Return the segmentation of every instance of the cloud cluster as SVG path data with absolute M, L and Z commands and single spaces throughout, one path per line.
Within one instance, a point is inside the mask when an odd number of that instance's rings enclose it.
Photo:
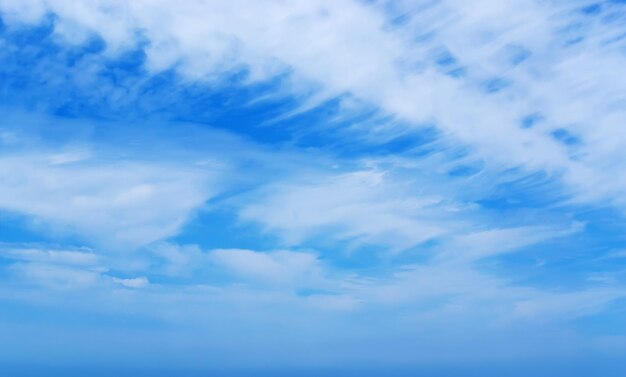
M 75 66 L 42 75 L 37 85 L 78 85 L 96 98 L 103 96 L 98 79 L 133 52 L 141 58 L 126 74 L 140 81 L 163 74 L 177 75 L 177 84 L 209 88 L 231 98 L 233 86 L 247 90 L 250 103 L 234 105 L 243 115 L 224 124 L 190 126 L 181 122 L 100 124 L 82 118 L 60 127 L 68 119 L 6 116 L 0 125 L 0 210 L 26 218 L 26 229 L 49 237 L 38 243 L 0 243 L 0 297 L 8 302 L 62 310 L 108 318 L 129 318 L 171 327 L 188 349 L 226 348 L 232 357 L 243 347 L 263 363 L 263 355 L 282 356 L 273 340 L 303 352 L 321 348 L 310 360 L 332 360 L 335 355 L 365 359 L 383 349 L 386 361 L 412 361 L 419 349 L 430 358 L 446 356 L 450 345 L 462 344 L 461 353 L 481 348 L 461 334 L 507 337 L 516 331 L 567 333 L 577 319 L 604 313 L 626 293 L 620 286 L 619 265 L 606 272 L 583 266 L 599 253 L 620 254 L 611 242 L 601 243 L 603 224 L 624 222 L 620 214 L 587 227 L 603 206 L 625 210 L 626 164 L 624 45 L 626 7 L 620 2 L 510 0 L 442 1 L 244 1 L 100 0 L 80 2 L 63 0 L 0 0 L 3 30 L 18 31 L 44 24 L 52 29 L 51 38 L 59 49 L 103 43 Z M 141 97 L 145 93 L 127 88 L 112 75 L 105 82 L 116 96 Z M 288 104 L 269 115 L 252 106 L 271 98 Z M 249 123 L 263 123 L 264 143 L 250 141 Z M 198 99 L 207 114 L 232 103 Z M 554 262 L 551 269 L 523 260 L 522 253 Z M 494 341 L 495 345 L 474 352 L 495 355 L 504 341 Z M 567 273 L 560 267 L 578 256 L 581 261 Z M 192 110 L 179 118 L 198 120 Z M 363 154 L 354 153 L 353 145 L 362 143 Z M 529 279 L 513 275 L 524 267 Z M 169 335 L 148 333 L 161 341 Z M 434 343 L 443 349 L 426 353 Z M 526 353 L 541 341 L 530 341 Z
M 242 70 L 251 81 L 265 81 L 288 73 L 290 84 L 285 89 L 296 96 L 314 92 L 314 98 L 329 98 L 346 94 L 373 105 L 385 113 L 414 125 L 431 123 L 452 140 L 466 146 L 491 166 L 520 166 L 530 172 L 539 170 L 559 174 L 577 200 L 607 200 L 622 206 L 619 192 L 624 189 L 623 161 L 619 153 L 626 142 L 620 129 L 624 121 L 621 67 L 624 63 L 621 19 L 625 18 L 623 5 L 612 1 L 589 8 L 586 3 L 542 2 L 523 0 L 510 2 L 484 1 L 463 5 L 453 2 L 369 3 L 355 2 L 298 2 L 265 1 L 251 6 L 246 2 L 195 1 L 183 4 L 170 1 L 98 1 L 79 4 L 58 0 L 21 2 L 4 0 L 1 6 L 8 21 L 34 23 L 49 13 L 54 15 L 55 32 L 71 43 L 78 43 L 95 35 L 105 40 L 108 55 L 139 47 L 146 53 L 146 68 L 153 73 L 173 68 L 188 80 L 214 81 Z M 599 185 L 611 176 L 610 184 Z

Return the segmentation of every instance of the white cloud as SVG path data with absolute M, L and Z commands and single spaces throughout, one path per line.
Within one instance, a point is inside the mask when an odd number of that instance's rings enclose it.
M 7 248 L 0 247 L 0 256 L 7 258 L 33 262 L 38 262 L 77 266 L 93 266 L 97 264 L 100 258 L 98 255 L 90 251 L 45 249 L 20 246 L 21 247 L 13 247 L 10 245 L 3 245 Z
M 443 241 L 442 250 L 437 256 L 438 260 L 448 262 L 470 263 L 481 259 L 499 255 L 518 250 L 524 247 L 536 244 L 546 240 L 553 239 L 566 236 L 581 230 L 580 224 L 574 224 L 568 229 L 559 228 L 554 226 L 532 226 L 500 229 L 499 228 L 454 235 L 450 239 Z
M 176 233 L 191 211 L 200 206 L 211 196 L 210 185 L 205 175 L 192 169 L 169 164 L 134 161 L 97 161 L 82 163 L 51 164 L 46 153 L 34 153 L 0 156 L 0 208 L 36 217 L 48 224 L 112 246 L 136 247 Z
M 309 284 L 316 280 L 322 279 L 322 270 L 316 255 L 310 253 L 286 251 L 258 252 L 250 250 L 234 249 L 220 249 L 209 252 L 209 260 L 216 265 L 229 271 L 240 278 L 249 279 L 259 282 L 277 283 L 288 287 Z
M 205 268 L 206 256 L 197 245 L 179 245 L 168 243 L 160 243 L 149 247 L 150 256 L 155 256 L 163 261 L 163 267 L 157 268 L 153 262 L 152 272 L 156 272 L 171 276 L 175 276 L 179 277 L 186 276 L 195 270 Z
M 235 135 L 206 127 L 178 124 L 185 131 L 180 133 L 178 128 L 164 130 L 157 124 L 146 124 L 130 138 L 120 124 L 98 124 L 94 122 L 72 122 L 65 119 L 3 112 L 5 117 L 0 130 L 11 129 L 14 136 L 10 145 L 0 151 L 0 209 L 25 215 L 40 232 L 76 235 L 82 240 L 110 248 L 132 250 L 177 234 L 181 227 L 195 211 L 206 207 L 207 201 L 233 189 L 241 191 L 258 186 L 296 170 L 318 165 L 320 158 L 287 151 L 278 151 L 245 141 Z M 59 140 L 49 139 L 49 128 L 59 132 Z M 101 129 L 106 136 L 98 138 L 89 133 L 95 129 Z
M 566 319 L 584 317 L 604 311 L 615 300 L 622 299 L 626 294 L 623 289 L 605 289 L 590 289 L 564 293 L 532 292 L 533 295 L 516 302 L 513 313 L 513 319 L 519 319 L 530 318 L 535 320 L 548 322 L 557 318 Z
M 624 30 L 621 22 L 588 17 L 578 10 L 584 3 L 520 0 L 504 2 L 487 0 L 463 4 L 455 1 L 428 2 L 366 3 L 354 1 L 288 2 L 197 1 L 181 3 L 174 1 L 94 1 L 77 4 L 71 0 L 23 1 L 4 0 L 0 6 L 13 19 L 34 22 L 43 7 L 57 15 L 56 30 L 70 40 L 83 40 L 74 34 L 93 32 L 105 39 L 110 54 L 143 43 L 146 49 L 148 69 L 156 71 L 174 67 L 189 80 L 219 80 L 222 74 L 245 68 L 251 72 L 250 80 L 265 80 L 286 72 L 291 74 L 294 94 L 300 94 L 298 88 L 315 89 L 322 98 L 348 93 L 381 109 L 386 113 L 414 124 L 433 123 L 448 137 L 469 147 L 492 167 L 514 166 L 560 174 L 579 200 L 609 200 L 620 206 L 624 205 L 620 193 L 626 186 L 626 179 L 620 175 L 625 163 L 621 151 L 626 145 L 626 138 L 620 130 L 626 118 L 623 104 L 624 58 L 619 37 Z M 567 145 L 552 135 L 561 129 L 582 140 L 580 145 Z M 617 4 L 603 4 L 603 11 L 617 20 L 624 18 L 624 8 Z M 526 130 L 520 126 L 523 117 L 539 113 L 544 119 Z M 496 82 L 495 93 L 485 93 L 490 80 Z M 454 69 L 463 70 L 455 78 L 446 72 Z M 446 62 L 443 50 L 453 55 Z M 393 17 L 401 17 L 403 21 L 393 22 Z
M 36 284 L 51 289 L 73 290 L 80 289 L 87 289 L 97 285 L 101 277 L 101 273 L 96 270 L 77 268 L 66 266 L 42 263 L 16 263 L 9 266 L 9 271 L 13 274 L 17 276 L 17 282 L 32 284 Z
M 128 288 L 141 288 L 145 287 L 149 285 L 149 281 L 146 277 L 126 278 L 127 279 L 119 278 L 114 278 L 116 277 L 112 278 L 114 282 Z
M 44 288 L 56 290 L 65 290 L 88 289 L 93 288 L 102 283 L 101 278 L 103 273 L 107 271 L 102 257 L 87 249 L 60 249 L 41 247 L 41 245 L 26 245 L 10 244 L 0 244 L 0 257 L 9 261 L 5 268 L 13 278 L 10 282 L 14 288 L 16 283 L 18 287 L 22 284 L 30 285 L 34 284 Z
M 236 348 L 235 356 L 241 358 L 241 344 L 249 345 L 252 338 L 262 350 L 248 349 L 252 356 L 267 357 L 266 345 L 279 342 L 283 351 L 286 345 L 292 350 L 314 348 L 319 350 L 316 357 L 332 359 L 338 355 L 349 355 L 353 348 L 346 352 L 345 342 L 354 346 L 358 355 L 365 355 L 370 344 L 374 355 L 398 361 L 414 360 L 416 346 L 429 350 L 426 359 L 437 358 L 472 360 L 477 357 L 494 357 L 493 349 L 484 350 L 500 337 L 508 339 L 503 344 L 510 346 L 510 337 L 523 331 L 525 339 L 544 336 L 547 331 L 562 330 L 566 321 L 595 314 L 626 293 L 615 289 L 594 289 L 553 292 L 511 284 L 506 277 L 493 277 L 466 264 L 435 261 L 422 265 L 405 266 L 377 275 L 366 272 L 333 271 L 332 276 L 316 254 L 290 251 L 263 252 L 251 250 L 229 249 L 206 251 L 202 280 L 169 279 L 154 284 L 139 271 L 130 278 L 111 277 L 85 268 L 45 264 L 36 261 L 16 263 L 2 270 L 20 278 L 0 286 L 0 297 L 32 305 L 42 313 L 62 311 L 76 315 L 132 318 L 167 329 L 165 335 L 151 330 L 142 335 L 172 340 L 172 336 L 199 341 L 193 345 L 205 351 L 212 346 L 222 351 L 225 343 Z M 512 231 L 492 234 L 495 241 L 502 242 L 510 249 L 527 246 L 527 242 Z M 56 322 L 54 315 L 43 323 L 63 333 L 74 333 L 78 327 Z M 215 271 L 206 268 L 215 265 L 232 278 L 226 282 L 210 280 Z M 545 350 L 538 351 L 532 345 L 529 349 L 522 347 L 511 352 L 522 352 L 527 356 L 532 349 L 545 357 Z M 183 348 L 186 354 L 188 344 L 176 343 L 176 349 Z M 410 345 L 412 351 L 407 354 L 396 354 Z M 554 343 L 536 343 L 551 349 Z M 472 351 L 477 344 L 481 345 L 481 351 Z M 134 325 L 123 331 L 135 331 Z M 195 248 L 181 247 L 181 252 Z M 88 327 L 92 337 L 94 328 Z
M 279 233 L 288 244 L 297 244 L 315 236 L 327 237 L 330 233 L 334 239 L 353 242 L 356 247 L 363 244 L 375 244 L 384 245 L 394 251 L 400 251 L 443 234 L 457 225 L 448 212 L 452 212 L 453 205 L 436 194 L 416 194 L 410 189 L 423 189 L 411 182 L 399 181 L 374 169 L 346 173 L 311 175 L 301 180 L 296 179 L 282 183 L 272 184 L 244 199 L 240 213 L 240 217 L 245 220 L 258 222 L 267 229 Z
M 283 89 L 297 95 L 314 93 L 303 106 L 346 93 L 412 126 L 435 124 L 447 142 L 437 146 L 468 147 L 471 161 L 483 160 L 486 172 L 479 179 L 498 179 L 491 173 L 503 167 L 522 166 L 522 174 L 539 170 L 563 179 L 577 200 L 608 200 L 623 208 L 626 185 L 624 79 L 623 41 L 614 39 L 623 32 L 623 25 L 589 21 L 573 10 L 573 3 L 523 0 L 460 2 L 456 1 L 379 3 L 348 1 L 299 2 L 137 1 L 2 1 L 0 5 L 12 21 L 36 22 L 45 7 L 56 14 L 56 33 L 72 43 L 80 43 L 93 31 L 106 39 L 108 57 L 140 43 L 146 48 L 148 70 L 156 72 L 174 67 L 186 80 L 219 81 L 225 73 L 250 69 L 250 80 L 267 80 L 289 72 Z M 453 319 L 469 327 L 493 320 L 546 319 L 557 321 L 593 314 L 625 293 L 604 287 L 570 292 L 553 292 L 516 285 L 505 278 L 481 271 L 473 262 L 529 246 L 571 231 L 541 226 L 509 228 L 475 224 L 485 218 L 472 218 L 455 199 L 465 188 L 409 176 L 419 169 L 397 176 L 394 169 L 360 167 L 349 173 L 306 170 L 296 177 L 246 178 L 265 187 L 231 200 L 243 220 L 258 223 L 267 231 L 278 233 L 289 247 L 317 238 L 345 241 L 355 246 L 377 244 L 393 251 L 405 250 L 427 240 L 440 239 L 432 260 L 372 273 L 329 273 L 316 253 L 225 249 L 204 252 L 197 246 L 157 245 L 148 252 L 164 260 L 163 269 L 143 260 L 132 266 L 134 278 L 103 278 L 101 259 L 76 251 L 14 250 L 4 255 L 16 260 L 8 270 L 25 280 L 53 288 L 90 287 L 111 283 L 135 289 L 149 285 L 148 272 L 181 279 L 185 287 L 164 284 L 149 292 L 127 289 L 122 297 L 140 297 L 134 309 L 148 316 L 164 316 L 175 322 L 190 317 L 199 323 L 232 321 L 233 308 L 243 301 L 276 322 L 296 317 L 320 309 L 406 308 L 423 325 Z M 31 216 L 105 244 L 111 242 L 135 248 L 176 234 L 190 214 L 218 192 L 208 171 L 217 166 L 212 159 L 200 164 L 145 158 L 104 158 L 86 148 L 13 151 L 0 154 L 0 207 Z M 191 271 L 212 272 L 211 267 L 229 275 L 231 284 L 221 285 Z M 298 296 L 293 288 L 325 289 L 333 292 Z M 12 133 L 1 132 L 0 140 L 8 145 L 18 139 Z M 535 124 L 521 128 L 522 117 L 536 114 Z M 623 8 L 607 4 L 605 8 L 623 19 Z M 215 300 L 231 306 L 215 315 Z M 246 155 L 249 149 L 216 146 Z M 125 300 L 112 297 L 123 313 Z M 395 25 L 389 19 L 399 14 L 405 17 Z M 291 160 L 283 154 L 272 159 Z M 579 28 L 567 27 L 573 23 L 584 24 Z M 228 170 L 228 162 L 216 170 Z M 381 315 L 378 321 L 393 322 Z

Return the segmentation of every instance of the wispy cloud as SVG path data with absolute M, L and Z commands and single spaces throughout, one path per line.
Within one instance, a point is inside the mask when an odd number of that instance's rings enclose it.
M 397 364 L 438 360 L 488 360 L 560 355 L 566 359 L 582 349 L 599 350 L 595 341 L 608 332 L 598 324 L 622 311 L 624 222 L 626 170 L 624 43 L 626 7 L 621 1 L 347 1 L 132 1 L 0 0 L 0 96 L 4 104 L 0 112 L 0 299 L 10 307 L 0 315 L 12 323 L 24 307 L 53 314 L 25 321 L 69 330 L 63 339 L 76 349 L 85 334 L 64 318 L 79 318 L 92 330 L 109 326 L 141 333 L 136 344 L 175 344 L 178 350 L 210 350 L 223 365 L 235 365 L 245 355 L 255 367 L 273 358 L 283 365 L 365 363 Z M 193 352 L 168 358 L 204 365 L 205 355 Z M 128 340 L 128 335 L 100 333 L 106 345 Z M 93 346 L 103 354 L 122 361 L 125 356 Z M 33 334 L 18 326 L 10 334 Z M 624 349 L 618 341 L 608 349 Z
M 192 170 L 138 162 L 91 162 L 58 164 L 48 162 L 53 155 L 35 153 L 18 156 L 1 156 L 0 169 L 3 179 L 0 205 L 6 209 L 34 216 L 49 223 L 53 227 L 67 228 L 71 231 L 114 245 L 132 248 L 174 234 L 191 211 L 204 203 L 211 196 L 208 183 L 202 183 L 206 179 Z

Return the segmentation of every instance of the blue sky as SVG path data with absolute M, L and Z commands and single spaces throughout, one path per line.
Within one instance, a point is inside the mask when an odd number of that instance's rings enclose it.
M 553 0 L 393 1 L 133 1 L 1 0 L 0 17 L 0 366 L 9 376 L 104 375 L 205 376 L 283 375 L 538 376 L 624 376 L 626 367 L 626 199 L 626 21 L 624 1 Z

